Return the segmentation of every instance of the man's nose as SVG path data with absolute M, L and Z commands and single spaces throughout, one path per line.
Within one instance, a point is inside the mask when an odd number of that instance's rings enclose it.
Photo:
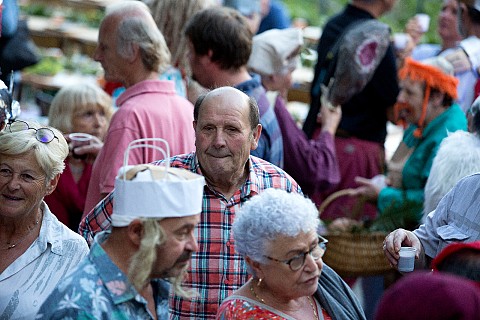
M 214 137 L 214 144 L 216 147 L 220 147 L 224 145 L 225 145 L 225 135 L 223 131 L 221 130 L 217 130 Z

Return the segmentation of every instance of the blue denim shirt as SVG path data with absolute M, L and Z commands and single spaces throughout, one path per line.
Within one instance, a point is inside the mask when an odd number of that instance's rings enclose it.
M 280 129 L 275 113 L 266 96 L 266 92 L 264 88 L 261 84 L 261 80 L 259 74 L 252 74 L 252 79 L 248 80 L 237 85 L 235 87 L 249 96 L 253 97 L 257 102 L 260 113 L 260 122 L 262 126 L 262 132 L 257 149 L 251 151 L 251 155 L 261 158 L 281 168 L 283 167 L 283 159 L 284 159 L 282 135 Z
M 107 232 L 102 232 L 97 236 L 89 254 L 78 266 L 74 271 L 62 281 L 42 305 L 35 319 L 154 319 L 147 309 L 147 302 L 137 291 L 129 281 L 127 277 L 112 261 L 100 245 L 108 236 Z M 159 279 L 151 281 L 156 305 L 157 319 L 168 319 L 168 297 L 170 284 L 164 280 Z

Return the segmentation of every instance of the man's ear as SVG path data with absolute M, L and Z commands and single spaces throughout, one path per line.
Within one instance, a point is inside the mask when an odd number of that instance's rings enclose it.
M 256 128 L 253 131 L 252 129 L 252 134 L 253 138 L 251 144 L 251 150 L 255 150 L 258 146 L 259 139 L 260 139 L 262 128 L 261 124 L 258 124 Z
M 127 227 L 127 234 L 130 239 L 131 242 L 137 246 L 140 247 L 141 241 L 143 237 L 144 231 L 143 224 L 141 220 L 137 219 L 134 219 Z
M 207 52 L 207 55 L 210 61 L 212 61 L 213 53 L 214 55 L 213 50 L 209 49 Z
M 135 44 L 131 44 L 132 51 L 131 56 L 126 58 L 127 59 L 129 63 L 133 63 L 135 60 L 140 59 L 141 61 L 140 49 L 139 45 L 134 43 Z

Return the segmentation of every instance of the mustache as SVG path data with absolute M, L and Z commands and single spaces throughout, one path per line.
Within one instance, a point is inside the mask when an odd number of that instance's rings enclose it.
M 231 154 L 228 150 L 224 148 L 217 149 L 213 148 L 211 148 L 207 150 L 207 154 L 214 157 L 224 157 L 231 156 Z
M 181 263 L 186 262 L 190 260 L 193 253 L 192 251 L 185 251 L 176 261 L 176 263 Z

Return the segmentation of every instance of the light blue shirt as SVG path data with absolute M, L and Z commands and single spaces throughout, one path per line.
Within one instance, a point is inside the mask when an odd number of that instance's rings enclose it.
M 434 258 L 449 244 L 455 242 L 471 242 L 480 240 L 480 201 L 478 200 L 480 196 L 480 172 L 466 177 L 461 180 L 442 198 L 435 211 L 433 211 L 427 216 L 424 224 L 414 231 L 415 235 L 419 238 L 427 256 Z

